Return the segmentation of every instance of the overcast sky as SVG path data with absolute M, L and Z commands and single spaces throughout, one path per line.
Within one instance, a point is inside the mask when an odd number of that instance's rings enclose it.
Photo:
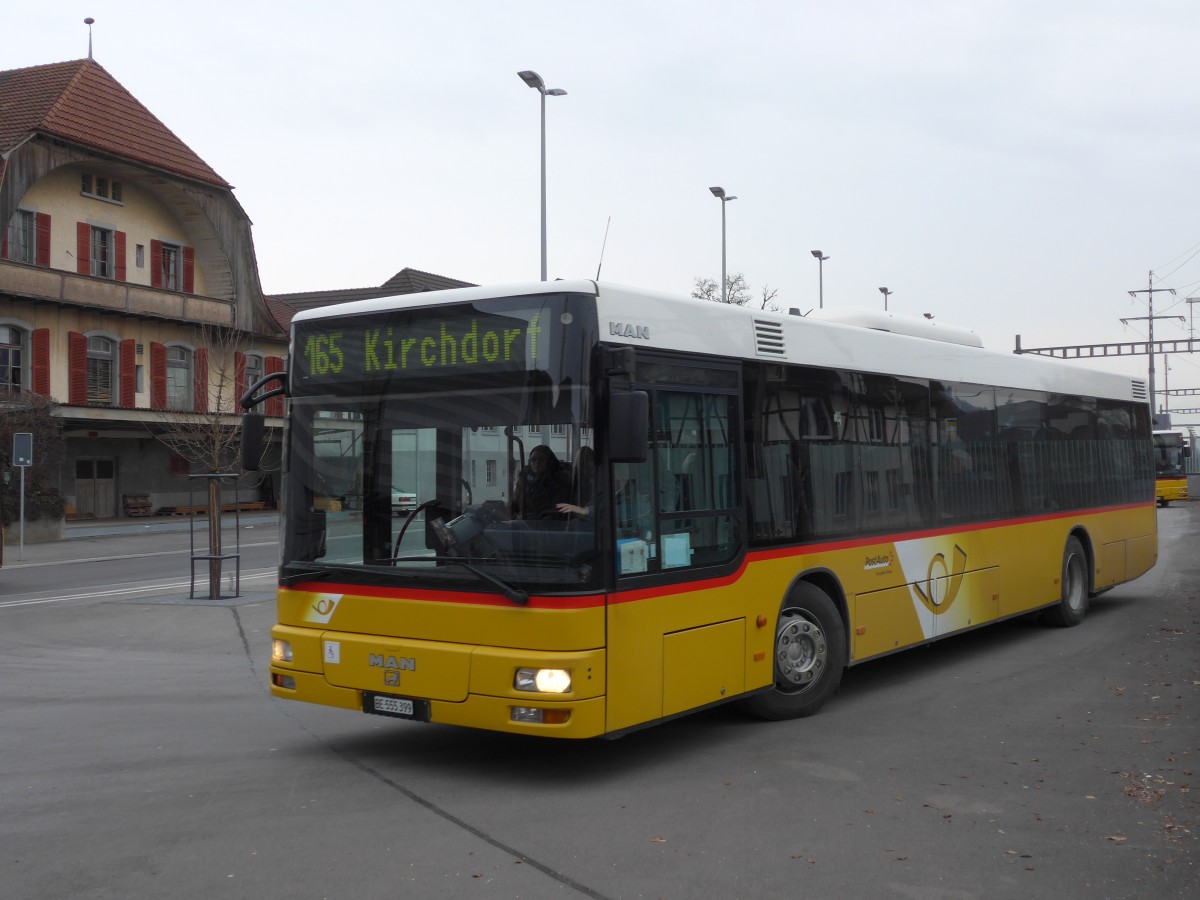
M 890 287 L 889 309 L 973 328 L 990 347 L 1037 346 L 1138 340 L 1148 323 L 1118 320 L 1145 315 L 1148 274 L 1178 294 L 1155 294 L 1155 315 L 1189 315 L 1186 297 L 1200 296 L 1200 8 L 1196 0 L 886 0 L 514 2 L 491 0 L 153 3 L 136 0 L 58 0 L 54 3 L 6 3 L 0 13 L 4 69 L 81 58 L 88 52 L 85 16 L 94 16 L 94 58 L 229 182 L 252 220 L 263 288 L 269 293 L 378 285 L 405 266 L 479 283 L 536 280 L 539 274 L 539 97 L 515 73 L 531 68 L 568 95 L 547 99 L 549 277 L 596 277 L 607 227 L 603 280 L 687 294 L 696 276 L 720 277 L 721 205 L 707 189 L 718 184 L 739 198 L 727 205 L 728 270 L 778 291 L 778 303 L 807 310 L 818 305 L 818 264 L 809 251 L 824 250 L 824 305 L 883 307 L 879 286 Z M 1173 356 L 1170 387 L 1200 387 L 1200 360 Z M 1188 322 L 1162 320 L 1155 337 L 1187 337 Z

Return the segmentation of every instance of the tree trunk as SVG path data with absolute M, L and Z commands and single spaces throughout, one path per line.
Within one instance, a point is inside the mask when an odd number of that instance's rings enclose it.
M 208 479 L 209 535 L 209 600 L 219 600 L 221 596 L 222 559 L 219 558 L 221 554 L 221 504 L 220 479 L 214 477 Z

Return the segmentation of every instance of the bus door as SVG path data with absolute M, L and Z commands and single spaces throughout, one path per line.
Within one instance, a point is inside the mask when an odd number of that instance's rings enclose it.
M 616 591 L 609 606 L 610 728 L 680 712 L 742 693 L 745 681 L 745 593 L 718 582 L 734 570 L 743 553 L 745 531 L 741 503 L 739 400 L 740 374 L 738 366 L 714 362 L 697 365 L 666 358 L 639 356 L 631 387 L 649 394 L 649 454 L 644 463 L 612 462 L 609 471 Z

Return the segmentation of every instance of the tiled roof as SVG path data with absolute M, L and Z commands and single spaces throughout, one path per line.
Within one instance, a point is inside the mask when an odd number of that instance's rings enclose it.
M 391 293 L 411 293 L 434 290 L 438 290 L 476 286 L 470 283 L 405 267 L 397 273 L 380 287 L 383 291 Z
M 283 303 L 295 310 L 395 295 L 476 286 L 472 283 L 424 272 L 405 267 L 379 287 L 334 289 L 271 295 L 268 300 L 275 300 Z
M 223 188 L 232 187 L 94 60 L 84 59 L 4 71 L 0 71 L 0 154 L 9 151 L 35 133 L 57 138 Z
M 292 319 L 298 310 L 293 306 L 275 297 L 265 296 L 265 300 L 269 311 L 275 320 L 285 332 L 289 332 Z

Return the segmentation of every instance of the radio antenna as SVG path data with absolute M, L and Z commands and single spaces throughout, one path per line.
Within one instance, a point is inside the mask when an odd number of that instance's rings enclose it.
M 609 216 L 607 221 L 600 257 L 600 259 L 597 270 L 596 280 L 599 281 L 607 239 L 609 228 L 611 224 L 611 216 Z

